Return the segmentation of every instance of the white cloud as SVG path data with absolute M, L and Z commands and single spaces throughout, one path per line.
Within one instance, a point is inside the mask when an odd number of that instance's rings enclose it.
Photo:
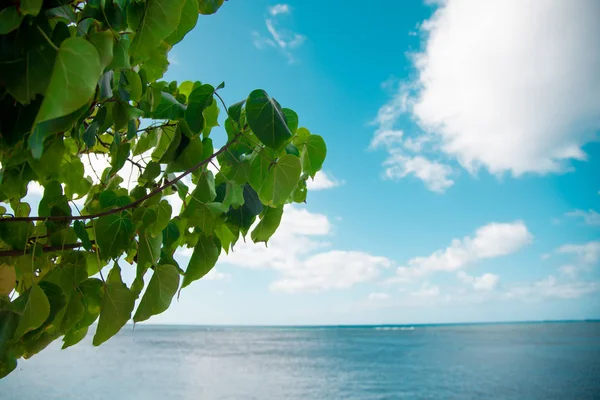
M 231 274 L 227 273 L 223 273 L 216 271 L 216 268 L 213 268 L 209 273 L 205 275 L 202 279 L 205 280 L 220 281 L 219 280 L 229 281 L 231 278 Z
M 373 292 L 375 293 L 371 293 L 368 295 L 368 299 L 369 301 L 378 302 L 389 300 L 391 297 L 389 294 L 380 292 Z
M 465 237 L 461 239 L 454 239 L 449 247 L 437 251 L 427 257 L 416 257 L 409 260 L 406 266 L 402 266 L 397 269 L 396 277 L 391 278 L 390 282 L 405 282 L 441 271 L 451 272 L 460 270 L 483 259 L 488 259 L 515 253 L 523 247 L 531 243 L 533 237 L 522 220 L 509 223 L 491 223 L 477 229 L 474 237 Z M 485 281 L 489 283 L 493 279 L 488 276 Z
M 500 277 L 497 275 L 489 273 L 486 273 L 478 277 L 474 277 L 467 274 L 463 271 L 459 271 L 457 274 L 458 278 L 463 282 L 472 285 L 473 288 L 478 291 L 490 291 L 494 290 L 497 286 Z
M 392 261 L 384 257 L 379 257 L 358 251 L 326 250 L 332 246 L 323 239 L 332 234 L 332 225 L 325 215 L 308 212 L 310 211 L 289 205 L 285 209 L 280 227 L 268 243 L 268 248 L 259 244 L 239 242 L 230 254 L 222 256 L 221 262 L 247 268 L 276 270 L 278 276 L 269 289 L 275 292 L 294 293 L 306 292 L 313 293 L 327 290 L 350 288 L 356 284 L 373 280 L 379 275 L 381 269 L 392 265 Z
M 576 210 L 565 214 L 566 216 L 571 217 L 578 218 L 582 218 L 584 223 L 587 225 L 591 225 L 596 226 L 600 225 L 600 213 L 599 213 L 592 209 L 587 210 L 589 211 L 580 210 Z
M 407 111 L 425 132 L 426 141 L 434 146 L 427 150 L 444 159 L 453 159 L 473 174 L 482 167 L 495 174 L 510 173 L 514 176 L 530 173 L 544 173 L 566 171 L 570 160 L 585 160 L 587 156 L 582 149 L 583 145 L 598 138 L 596 132 L 600 125 L 600 50 L 593 40 L 600 35 L 596 16 L 600 14 L 600 3 L 595 0 L 581 0 L 574 3 L 557 0 L 540 1 L 532 0 L 447 0 L 438 2 L 438 8 L 432 17 L 420 26 L 425 39 L 423 51 L 413 56 L 417 77 L 413 82 L 402 84 L 390 101 L 380 109 L 375 122 L 379 125 L 373 140 L 380 143 L 381 132 L 397 129 L 398 119 Z M 394 145 L 388 148 L 423 152 L 423 146 L 413 146 L 418 137 L 408 142 Z
M 582 263 L 589 264 L 595 264 L 600 258 L 600 241 L 592 241 L 587 243 L 579 245 L 573 244 L 567 244 L 560 247 L 556 250 L 557 253 L 562 254 L 572 254 L 577 256 Z
M 253 44 L 257 49 L 262 50 L 268 47 L 273 47 L 287 57 L 289 63 L 293 63 L 296 61 L 291 51 L 301 46 L 307 38 L 303 35 L 299 34 L 286 29 L 281 29 L 277 27 L 278 23 L 277 19 L 279 15 L 291 13 L 290 7 L 286 4 L 279 4 L 269 8 L 269 12 L 272 18 L 266 18 L 265 23 L 269 36 L 264 36 L 257 31 L 252 32 Z
M 425 298 L 435 298 L 439 296 L 440 294 L 440 290 L 439 286 L 435 286 L 428 283 L 424 283 L 421 287 L 421 288 L 416 291 L 410 293 L 410 295 L 414 297 Z
M 577 274 L 579 270 L 579 268 L 578 267 L 573 265 L 568 264 L 566 265 L 562 265 L 559 269 L 560 274 L 567 277 L 572 278 L 574 278 Z
M 318 171 L 313 180 L 309 178 L 307 182 L 307 186 L 308 190 L 316 191 L 323 190 L 339 186 L 344 184 L 344 181 L 337 180 L 333 175 L 328 174 L 323 171 Z
M 385 169 L 384 173 L 386 178 L 396 180 L 400 179 L 412 174 L 423 181 L 430 190 L 441 193 L 454 184 L 453 180 L 449 178 L 452 173 L 452 169 L 447 165 L 434 161 L 432 161 L 422 156 L 407 156 L 403 154 L 397 149 L 393 149 L 384 163 Z
M 276 16 L 280 14 L 288 14 L 291 12 L 290 8 L 288 4 L 276 4 L 268 9 L 270 14 L 273 16 Z
M 575 282 L 562 282 L 552 275 L 531 284 L 522 284 L 516 285 L 509 289 L 503 296 L 507 299 L 519 299 L 529 301 L 541 300 L 549 298 L 568 299 L 575 299 L 593 293 L 600 291 L 600 282 L 583 281 Z

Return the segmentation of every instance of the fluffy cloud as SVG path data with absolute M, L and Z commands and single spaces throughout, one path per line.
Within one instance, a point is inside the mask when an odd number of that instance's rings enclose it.
M 392 261 L 384 257 L 374 256 L 364 252 L 329 249 L 330 245 L 324 239 L 332 233 L 332 225 L 325 215 L 313 213 L 293 206 L 286 206 L 280 227 L 268 243 L 268 248 L 250 241 L 238 243 L 233 251 L 223 256 L 221 262 L 247 268 L 276 270 L 278 277 L 269 287 L 273 292 L 295 293 L 306 292 L 313 293 L 327 290 L 349 288 L 359 283 L 370 281 L 378 277 L 381 269 L 392 265 Z
M 592 209 L 587 211 L 581 210 L 577 210 L 564 214 L 569 217 L 581 218 L 586 225 L 599 226 L 600 224 L 600 213 L 599 213 Z
M 288 4 L 277 4 L 274 6 L 268 8 L 269 12 L 272 16 L 276 16 L 280 14 L 289 14 L 290 12 L 290 8 Z
M 294 63 L 295 59 L 291 51 L 297 48 L 303 44 L 306 39 L 304 35 L 299 34 L 286 29 L 282 29 L 278 28 L 278 16 L 286 14 L 291 14 L 291 8 L 286 4 L 278 4 L 268 9 L 271 18 L 265 18 L 265 23 L 269 36 L 264 36 L 256 31 L 252 32 L 254 46 L 260 50 L 270 47 L 274 48 L 287 57 L 289 63 Z
M 436 192 L 443 192 L 454 184 L 453 180 L 449 178 L 452 173 L 452 169 L 447 165 L 434 161 L 432 161 L 422 156 L 407 156 L 393 148 L 384 164 L 385 168 L 384 176 L 389 179 L 397 180 L 405 177 L 411 174 L 422 180 L 429 189 Z
M 474 237 L 465 237 L 461 239 L 454 239 L 450 246 L 425 257 L 416 257 L 409 260 L 406 266 L 402 266 L 397 269 L 396 277 L 392 278 L 390 282 L 405 282 L 441 271 L 451 272 L 460 270 L 483 259 L 489 259 L 514 253 L 532 242 L 532 236 L 525 225 L 521 220 L 510 223 L 490 223 L 476 230 Z M 479 286 L 483 287 L 491 282 L 493 278 L 488 275 Z
M 308 179 L 307 186 L 308 190 L 314 191 L 323 190 L 339 186 L 345 183 L 343 181 L 337 180 L 335 177 L 322 171 L 318 171 L 314 179 Z
M 429 144 L 428 151 L 436 162 L 456 161 L 473 174 L 482 167 L 495 174 L 510 173 L 514 176 L 530 173 L 544 173 L 566 171 L 570 160 L 586 160 L 586 155 L 582 149 L 585 144 L 597 139 L 596 131 L 600 126 L 600 49 L 592 42 L 600 33 L 596 16 L 600 14 L 600 2 L 593 0 L 581 0 L 574 3 L 557 0 L 540 1 L 532 0 L 442 0 L 433 16 L 421 25 L 424 42 L 424 49 L 413 57 L 417 78 L 412 82 L 402 84 L 391 100 L 380 109 L 375 122 L 378 126 L 373 141 L 399 152 L 424 151 L 423 146 L 414 146 L 415 142 Z M 422 137 L 403 138 L 399 135 L 391 136 L 386 132 L 398 130 L 396 125 L 400 116 L 407 112 L 425 132 Z
M 499 281 L 499 276 L 491 273 L 486 273 L 478 277 L 474 277 L 467 274 L 463 271 L 459 271 L 457 274 L 458 278 L 463 282 L 472 285 L 473 288 L 478 291 L 491 291 L 495 289 Z

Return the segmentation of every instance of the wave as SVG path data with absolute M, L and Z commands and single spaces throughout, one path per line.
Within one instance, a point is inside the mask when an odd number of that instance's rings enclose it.
M 415 330 L 415 327 L 409 326 L 411 327 L 377 327 L 373 328 L 376 330 L 389 331 L 411 331 Z

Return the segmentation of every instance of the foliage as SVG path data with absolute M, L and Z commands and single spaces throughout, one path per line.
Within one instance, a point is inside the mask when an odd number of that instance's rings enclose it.
M 143 321 L 165 311 L 178 291 L 206 275 L 214 266 L 220 254 L 232 250 L 239 237 L 249 234 L 254 242 L 267 242 L 279 225 L 285 203 L 306 201 L 306 180 L 320 170 L 327 150 L 322 138 L 298 126 L 298 116 L 261 90 L 254 90 L 246 99 L 227 108 L 220 94 L 224 87 L 196 82 L 168 82 L 160 80 L 168 68 L 168 51 L 196 25 L 198 14 L 212 14 L 220 8 L 224 0 L 8 0 L 0 8 L 0 378 L 14 370 L 18 359 L 31 357 L 62 336 L 64 349 L 81 341 L 97 320 L 93 344 L 98 345 L 113 337 L 129 320 Z M 44 187 L 37 214 L 25 199 L 34 180 Z M 211 134 L 225 111 L 223 146 L 215 151 Z M 188 266 L 179 266 L 173 255 L 182 247 L 194 248 Z M 118 174 L 128 163 L 141 172 L 133 186 Z M 99 157 L 107 159 L 106 169 L 90 172 L 84 161 Z M 121 270 L 127 261 L 135 271 L 135 279 L 129 287 L 122 279 Z M 183 203 L 181 211 L 172 209 L 167 196 L 179 197 Z M 218 172 L 212 173 L 208 165 L 219 163 Z

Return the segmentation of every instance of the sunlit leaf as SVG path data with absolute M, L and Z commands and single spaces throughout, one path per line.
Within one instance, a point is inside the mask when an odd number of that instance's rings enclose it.
M 178 290 L 180 277 L 178 269 L 172 265 L 159 265 L 153 269 L 154 271 L 145 293 L 141 300 L 133 319 L 135 323 L 147 320 L 152 316 L 164 312 L 169 306 L 173 297 Z

